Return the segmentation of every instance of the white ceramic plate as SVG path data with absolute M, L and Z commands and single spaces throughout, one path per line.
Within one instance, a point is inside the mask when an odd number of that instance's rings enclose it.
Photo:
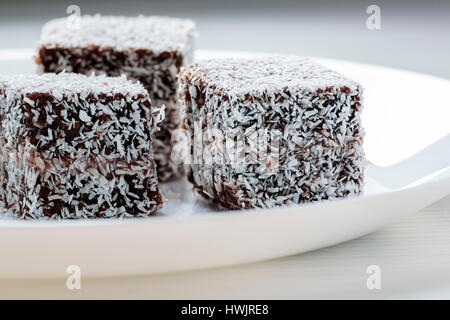
M 450 89 L 450 81 L 415 73 L 355 63 L 324 59 L 316 60 L 361 82 L 366 89 L 363 121 L 367 132 L 365 147 L 367 158 L 377 166 L 368 169 L 365 194 L 359 198 L 268 210 L 254 210 L 235 212 L 219 212 L 191 193 L 188 185 L 181 180 L 163 186 L 169 201 L 160 216 L 146 219 L 106 220 L 48 222 L 20 221 L 0 218 L 0 277 L 65 277 L 67 265 L 79 265 L 84 276 L 105 276 L 168 272 L 230 265 L 280 257 L 330 246 L 372 232 L 422 208 L 450 193 L 450 105 L 446 97 Z M 31 60 L 32 50 L 0 50 L 0 73 L 27 73 L 36 71 Z M 252 53 L 199 51 L 196 58 L 226 56 L 248 56 Z

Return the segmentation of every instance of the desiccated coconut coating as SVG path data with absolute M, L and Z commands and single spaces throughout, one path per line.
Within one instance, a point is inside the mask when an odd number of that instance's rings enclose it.
M 274 207 L 280 205 L 346 197 L 360 194 L 363 189 L 363 131 L 360 118 L 362 107 L 362 86 L 310 60 L 292 56 L 274 56 L 249 59 L 215 59 L 203 61 L 183 68 L 179 76 L 179 92 L 183 106 L 183 125 L 190 135 L 194 152 L 198 147 L 194 140 L 198 138 L 198 127 L 203 129 L 202 148 L 209 153 L 219 152 L 220 159 L 227 159 L 230 153 L 241 155 L 241 163 L 221 162 L 198 163 L 195 157 L 188 169 L 188 178 L 198 193 L 204 197 L 231 209 L 261 207 Z M 217 141 L 217 136 L 226 137 L 229 132 L 241 130 L 249 138 L 261 129 L 279 134 L 275 144 L 269 144 L 267 149 L 270 156 L 257 157 L 252 151 L 250 139 L 241 143 L 230 141 L 222 143 Z M 217 130 L 213 140 L 204 138 L 208 127 Z
M 39 66 L 40 72 L 53 72 L 58 73 L 63 71 L 86 74 L 96 73 L 111 76 L 119 76 L 125 73 L 128 78 L 140 81 L 148 91 L 155 106 L 165 105 L 168 112 L 179 113 L 179 106 L 175 97 L 177 85 L 177 75 L 182 65 L 189 63 L 192 59 L 194 38 L 196 34 L 194 22 L 190 20 L 165 17 L 120 17 L 95 15 L 97 16 L 81 16 L 79 28 L 72 27 L 67 18 L 56 19 L 49 22 L 43 28 L 36 61 Z M 161 129 L 156 135 L 154 151 L 160 180 L 167 180 L 180 174 L 180 169 L 169 160 L 172 148 L 170 137 L 174 127 L 178 127 L 179 122 L 174 122 L 179 117 L 167 117 L 158 125 Z
M 154 128 L 151 103 L 146 90 L 141 84 L 132 82 L 123 77 L 89 76 L 63 73 L 57 74 L 0 76 L 0 154 L 0 198 L 4 206 L 23 219 L 38 219 L 42 218 L 63 219 L 135 216 L 147 216 L 162 206 L 163 199 L 160 193 L 153 156 L 152 139 Z
M 157 165 L 157 173 L 159 181 L 167 181 L 177 177 L 181 177 L 184 173 L 184 166 L 180 165 L 179 163 L 172 160 L 172 152 L 174 143 L 172 139 L 173 134 L 180 126 L 180 110 L 179 103 L 175 101 L 175 97 L 169 101 L 153 100 L 153 103 L 158 106 L 164 106 L 165 112 L 165 117 L 159 125 L 154 135 L 153 146 L 154 154 L 154 158 Z

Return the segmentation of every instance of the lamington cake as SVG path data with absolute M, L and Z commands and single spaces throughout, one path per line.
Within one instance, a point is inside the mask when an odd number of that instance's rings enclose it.
M 119 76 L 124 73 L 130 79 L 140 81 L 150 94 L 154 106 L 165 105 L 165 118 L 159 125 L 159 130 L 155 132 L 154 149 L 158 173 L 160 180 L 168 180 L 181 174 L 183 168 L 171 161 L 172 144 L 171 139 L 172 132 L 179 127 L 180 120 L 178 103 L 175 94 L 177 86 L 177 75 L 182 65 L 191 62 L 193 54 L 193 44 L 196 33 L 195 23 L 190 20 L 154 16 L 150 17 L 116 17 L 95 15 L 97 16 L 81 16 L 79 25 L 70 24 L 68 18 L 57 19 L 49 22 L 43 28 L 36 59 L 40 72 L 49 72 L 58 73 L 62 71 L 86 74 L 96 73 L 111 76 Z
M 200 195 L 227 208 L 234 209 L 262 207 L 266 208 L 322 200 L 356 196 L 362 192 L 364 177 L 363 129 L 360 118 L 363 88 L 357 83 L 310 60 L 294 56 L 267 56 L 250 59 L 215 59 L 203 61 L 183 68 L 179 75 L 179 90 L 183 108 L 183 126 L 187 131 L 189 146 L 186 150 L 191 153 L 184 159 L 188 164 L 188 179 Z
M 89 76 L 65 73 L 56 74 L 0 76 L 0 200 L 3 206 L 22 219 L 63 219 L 147 216 L 162 206 L 163 199 L 160 193 L 153 156 L 152 141 L 154 126 L 151 101 L 145 88 L 139 83 L 130 81 L 123 77 Z

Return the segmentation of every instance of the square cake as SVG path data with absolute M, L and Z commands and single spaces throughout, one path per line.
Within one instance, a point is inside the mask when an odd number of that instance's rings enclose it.
M 123 77 L 89 76 L 66 73 L 34 75 L 0 76 L 0 171 L 0 200 L 4 206 L 22 219 L 48 218 L 53 219 L 100 218 L 131 216 L 148 216 L 161 207 L 163 199 L 160 193 L 153 156 L 152 143 L 154 124 L 151 101 L 144 87 Z
M 47 72 L 58 73 L 62 71 L 78 73 L 90 75 L 91 73 L 118 76 L 124 74 L 130 79 L 140 81 L 150 94 L 154 106 L 165 106 L 165 119 L 157 126 L 161 129 L 155 132 L 154 149 L 159 179 L 166 180 L 180 175 L 182 168 L 170 160 L 172 149 L 171 137 L 172 133 L 179 125 L 180 121 L 178 104 L 175 94 L 177 86 L 177 75 L 182 65 L 189 63 L 192 59 L 193 53 L 193 42 L 196 34 L 194 22 L 190 20 L 164 17 L 118 17 L 98 15 L 94 16 L 81 16 L 79 26 L 72 25 L 67 17 L 50 21 L 43 27 L 36 60 L 40 72 Z
M 363 88 L 357 83 L 310 60 L 292 56 L 264 56 L 251 59 L 215 59 L 199 62 L 183 68 L 179 75 L 179 93 L 183 105 L 182 124 L 189 139 L 184 158 L 188 165 L 188 179 L 200 195 L 227 208 L 234 209 L 262 207 L 269 208 L 284 205 L 355 196 L 362 192 L 364 178 L 363 128 L 361 123 L 362 99 Z

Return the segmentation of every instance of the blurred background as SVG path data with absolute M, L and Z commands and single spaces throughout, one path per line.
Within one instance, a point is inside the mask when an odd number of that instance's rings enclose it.
M 40 28 L 47 20 L 66 15 L 67 5 L 75 4 L 80 6 L 82 14 L 147 15 L 163 15 L 192 18 L 197 22 L 200 35 L 198 42 L 198 49 L 260 51 L 297 54 L 348 60 L 395 67 L 450 78 L 450 0 L 418 1 L 397 0 L 345 1 L 319 0 L 298 1 L 290 0 L 221 0 L 184 0 L 163 0 L 149 1 L 127 0 L 98 1 L 0 0 L 0 49 L 23 48 L 35 47 L 40 33 Z M 369 30 L 366 24 L 367 18 L 371 15 L 365 12 L 369 5 L 378 5 L 381 10 L 381 30 Z

